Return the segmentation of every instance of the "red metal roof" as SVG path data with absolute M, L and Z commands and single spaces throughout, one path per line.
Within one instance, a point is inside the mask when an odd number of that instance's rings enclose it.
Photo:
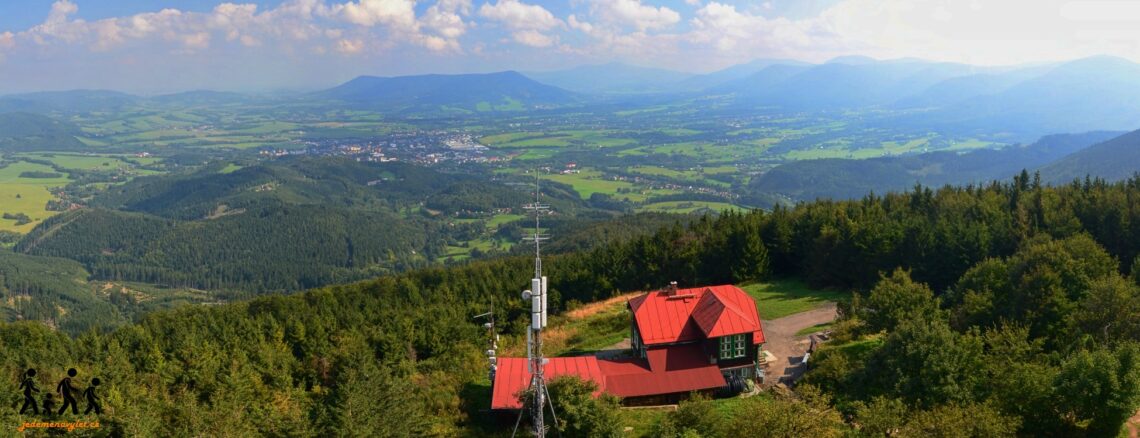
M 673 296 L 664 291 L 655 291 L 631 299 L 629 303 L 644 344 L 648 345 L 678 343 L 736 334 L 753 333 L 753 344 L 764 343 L 764 336 L 754 300 L 738 287 L 731 285 L 679 289 Z
M 711 363 L 700 345 L 689 344 L 652 348 L 647 351 L 647 358 L 599 359 L 592 356 L 580 357 L 551 358 L 544 371 L 548 381 L 567 374 L 597 383 L 599 388 L 595 395 L 604 391 L 620 397 L 629 397 L 664 394 L 719 388 L 727 385 L 718 367 Z M 521 405 L 518 396 L 529 386 L 529 374 L 526 358 L 500 358 L 493 388 L 491 409 L 519 409 Z
M 709 363 L 707 356 L 700 345 L 690 344 L 647 349 L 647 359 L 598 360 L 598 362 L 605 379 L 605 391 L 621 397 L 629 397 L 687 392 L 724 387 L 726 383 L 718 367 Z
M 491 409 L 519 409 L 521 404 L 517 396 L 529 386 L 530 376 L 526 358 L 498 358 L 498 367 L 493 385 L 492 404 Z M 604 387 L 605 380 L 600 370 L 597 358 L 590 356 L 583 357 L 568 357 L 550 358 L 544 369 L 544 374 L 548 382 L 561 376 L 570 375 L 576 376 L 583 380 L 594 381 L 599 387 L 599 394 Z

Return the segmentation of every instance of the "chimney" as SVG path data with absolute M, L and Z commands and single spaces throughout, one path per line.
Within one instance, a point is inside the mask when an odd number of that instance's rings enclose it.
M 672 297 L 676 295 L 678 290 L 676 281 L 671 281 L 665 290 L 667 296 Z

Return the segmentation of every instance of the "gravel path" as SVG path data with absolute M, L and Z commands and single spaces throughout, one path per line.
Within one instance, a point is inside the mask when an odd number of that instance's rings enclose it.
M 797 332 L 803 329 L 835 320 L 837 313 L 836 306 L 833 302 L 822 307 L 773 320 L 762 320 L 762 326 L 766 339 L 763 349 L 775 355 L 775 360 L 769 365 L 764 386 L 772 386 L 781 382 L 791 386 L 794 381 L 800 377 L 806 369 L 806 365 L 802 363 L 803 357 L 809 346 L 809 340 L 807 336 L 796 336 Z

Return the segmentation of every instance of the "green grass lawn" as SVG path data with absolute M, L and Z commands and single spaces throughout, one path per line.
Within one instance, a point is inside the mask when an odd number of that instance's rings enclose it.
M 840 291 L 812 289 L 800 280 L 788 279 L 780 279 L 767 282 L 750 284 L 742 287 L 743 290 L 755 299 L 761 318 L 770 320 L 814 309 L 828 303 L 848 299 L 851 295 Z

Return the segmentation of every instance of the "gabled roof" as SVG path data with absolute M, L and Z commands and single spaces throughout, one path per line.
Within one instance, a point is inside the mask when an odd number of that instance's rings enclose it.
M 765 341 L 754 300 L 738 287 L 731 285 L 723 285 L 677 290 L 672 296 L 666 291 L 656 291 L 630 299 L 629 304 L 644 345 L 679 343 L 737 334 L 752 333 L 755 345 Z

